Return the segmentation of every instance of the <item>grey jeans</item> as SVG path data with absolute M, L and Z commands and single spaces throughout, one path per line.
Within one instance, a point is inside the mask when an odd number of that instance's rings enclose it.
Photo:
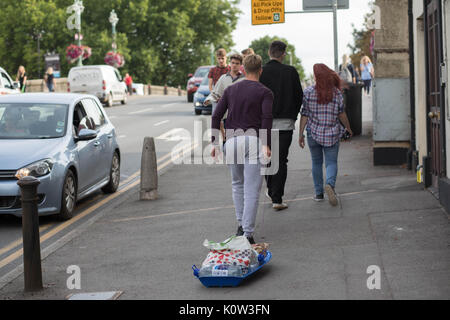
M 239 136 L 227 140 L 225 147 L 226 162 L 231 171 L 232 179 L 232 189 L 237 221 L 243 228 L 246 237 L 252 236 L 255 230 L 256 218 L 258 208 L 260 193 L 263 181 L 263 176 L 261 173 L 261 164 L 259 160 L 261 156 L 261 148 L 258 138 L 253 136 Z

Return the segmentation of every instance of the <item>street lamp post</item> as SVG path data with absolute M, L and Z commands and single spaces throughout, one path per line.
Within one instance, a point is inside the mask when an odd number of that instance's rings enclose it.
M 82 0 L 74 0 L 74 4 L 73 5 L 68 7 L 67 9 L 67 13 L 74 13 L 68 18 L 67 22 L 67 26 L 69 30 L 75 29 L 78 30 L 78 36 L 77 34 L 76 38 L 78 41 L 78 45 L 81 49 L 81 42 L 82 38 L 81 31 L 81 14 L 84 10 L 84 8 Z M 82 64 L 83 54 L 81 54 L 78 60 L 78 66 L 82 66 Z
M 115 53 L 116 53 L 117 46 L 116 41 L 116 26 L 119 20 L 119 19 L 114 9 L 110 12 L 109 21 L 112 25 L 113 42 L 112 46 L 114 54 Z
M 214 65 L 215 62 L 214 53 L 215 48 L 213 43 L 212 42 L 210 46 L 211 54 L 211 65 Z

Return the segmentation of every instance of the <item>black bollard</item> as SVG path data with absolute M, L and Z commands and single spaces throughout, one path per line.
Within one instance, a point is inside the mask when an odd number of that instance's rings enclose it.
M 27 292 L 43 290 L 42 278 L 41 259 L 40 245 L 39 224 L 38 210 L 37 205 L 38 200 L 37 193 L 37 188 L 39 184 L 39 180 L 33 177 L 24 177 L 17 182 L 21 189 L 22 215 L 23 248 L 24 274 L 24 285 L 26 293 Z

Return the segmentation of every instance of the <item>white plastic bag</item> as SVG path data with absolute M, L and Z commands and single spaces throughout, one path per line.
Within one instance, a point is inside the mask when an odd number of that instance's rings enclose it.
M 244 236 L 234 236 L 220 243 L 216 243 L 211 241 L 205 240 L 203 244 L 205 247 L 211 250 L 224 250 L 228 249 L 233 250 L 243 250 L 252 249 L 252 247 L 250 243 L 246 237 Z

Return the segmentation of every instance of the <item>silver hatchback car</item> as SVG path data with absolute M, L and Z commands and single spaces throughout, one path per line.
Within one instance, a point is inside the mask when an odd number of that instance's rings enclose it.
M 18 179 L 27 176 L 33 176 L 41 180 L 38 189 L 38 205 L 39 215 L 48 215 L 57 214 L 61 220 L 71 219 L 77 201 L 101 189 L 107 193 L 113 193 L 118 189 L 120 178 L 120 150 L 117 142 L 115 128 L 109 120 L 98 98 L 94 96 L 77 94 L 31 93 L 0 97 L 0 214 L 9 214 L 21 216 L 20 190 L 17 184 Z

